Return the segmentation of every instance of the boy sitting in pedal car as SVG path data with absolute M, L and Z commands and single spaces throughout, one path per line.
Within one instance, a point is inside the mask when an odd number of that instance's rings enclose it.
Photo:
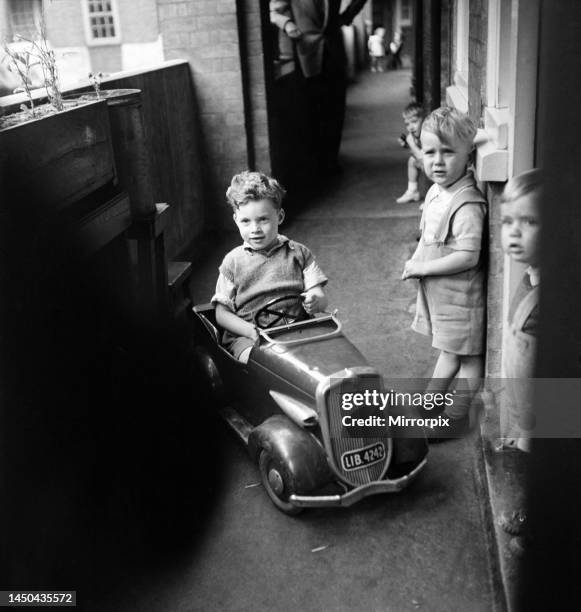
M 278 228 L 284 218 L 282 200 L 286 192 L 277 180 L 259 172 L 246 171 L 234 176 L 226 193 L 227 201 L 234 211 L 233 218 L 244 242 L 226 255 L 220 267 L 215 294 L 211 300 L 216 309 L 216 322 L 225 329 L 223 345 L 238 360 L 247 363 L 252 348 L 257 344 L 259 336 L 254 320 L 255 314 L 268 303 L 274 299 L 292 294 L 302 295 L 304 299 L 302 306 L 309 315 L 326 309 L 327 301 L 323 288 L 328 279 L 317 264 L 310 250 L 305 246 L 278 233 Z M 300 306 L 296 304 L 291 315 L 299 316 Z

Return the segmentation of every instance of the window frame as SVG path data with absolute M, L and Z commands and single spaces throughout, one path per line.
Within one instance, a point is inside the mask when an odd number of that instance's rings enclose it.
M 22 7 L 21 0 L 12 0 L 7 3 L 7 7 L 9 22 L 9 32 L 12 39 L 16 36 L 28 38 L 34 38 L 35 34 L 38 30 L 40 21 L 42 14 L 42 0 L 30 0 L 30 4 L 32 7 L 32 15 L 33 19 L 32 24 L 32 28 L 30 32 L 22 33 L 17 31 L 15 27 L 14 20 L 15 10 L 18 6 Z
M 454 73 L 453 84 L 446 88 L 446 100 L 449 105 L 453 106 L 462 112 L 468 113 L 469 51 L 469 12 L 470 4 L 469 0 L 458 0 L 456 4 L 455 33 Z
M 402 6 L 404 0 L 397 0 L 397 9 L 396 11 L 398 28 L 407 27 L 412 26 L 413 16 L 413 5 L 412 0 L 405 0 L 408 4 L 408 11 L 409 17 L 404 20 Z
M 85 32 L 85 38 L 88 46 L 92 47 L 97 46 L 108 46 L 121 44 L 121 28 L 118 9 L 117 0 L 103 0 L 103 2 L 107 1 L 111 3 L 111 9 L 110 13 L 112 16 L 116 34 L 112 37 L 98 38 L 93 38 L 92 28 L 90 20 L 93 15 L 89 9 L 90 0 L 82 0 L 83 23 Z

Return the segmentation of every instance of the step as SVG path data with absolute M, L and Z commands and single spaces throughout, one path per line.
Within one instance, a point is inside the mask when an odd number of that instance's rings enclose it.
M 168 262 L 168 288 L 170 303 L 170 311 L 175 318 L 180 315 L 190 306 L 191 302 L 189 292 L 188 281 L 190 277 L 192 269 L 191 262 L 176 261 Z

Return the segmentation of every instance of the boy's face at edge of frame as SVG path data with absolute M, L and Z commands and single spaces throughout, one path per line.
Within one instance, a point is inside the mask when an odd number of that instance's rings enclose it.
M 462 140 L 456 136 L 451 137 L 447 142 L 443 142 L 435 133 L 422 129 L 421 134 L 421 140 L 424 169 L 427 176 L 431 181 L 444 188 L 449 187 L 463 176 L 466 172 L 473 144 Z
M 420 136 L 423 119 L 422 117 L 416 114 L 409 116 L 405 116 L 403 117 L 406 128 L 408 132 L 419 138 Z
M 267 249 L 274 244 L 278 236 L 278 228 L 284 219 L 284 209 L 277 209 L 271 200 L 263 199 L 264 200 L 249 201 L 241 206 L 234 212 L 233 217 L 242 238 L 253 250 L 260 250 Z
M 503 250 L 515 261 L 538 268 L 540 256 L 540 218 L 537 197 L 533 194 L 527 194 L 513 201 L 501 203 L 501 239 Z

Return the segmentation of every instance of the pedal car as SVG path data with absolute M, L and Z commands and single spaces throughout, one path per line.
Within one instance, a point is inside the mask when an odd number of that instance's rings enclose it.
M 295 514 L 305 507 L 349 506 L 370 495 L 399 491 L 412 482 L 426 465 L 427 444 L 423 437 L 393 437 L 388 426 L 372 429 L 373 435 L 346 433 L 342 420 L 345 414 L 335 392 L 339 389 L 381 388 L 382 378 L 352 343 L 343 335 L 340 322 L 334 314 L 325 313 L 314 318 L 295 317 L 289 305 L 294 302 L 295 313 L 297 296 L 288 296 L 275 300 L 256 313 L 255 322 L 260 331 L 260 344 L 253 348 L 247 364 L 237 360 L 221 346 L 222 330 L 216 322 L 214 308 L 208 304 L 194 307 L 194 339 L 196 360 L 210 384 L 213 399 L 223 417 L 247 446 L 252 458 L 257 461 L 263 486 L 273 503 L 284 513 Z

